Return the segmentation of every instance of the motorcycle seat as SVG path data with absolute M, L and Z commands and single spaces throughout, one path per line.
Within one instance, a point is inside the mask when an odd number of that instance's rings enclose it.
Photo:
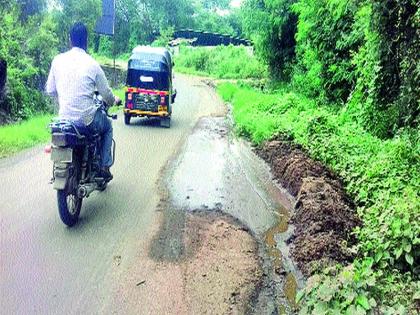
M 56 133 L 57 132 L 61 133 L 64 132 L 69 134 L 73 134 L 79 136 L 83 136 L 89 139 L 94 138 L 98 136 L 98 134 L 92 132 L 92 130 L 81 122 L 73 122 L 66 120 L 57 120 L 50 124 L 51 129 L 52 133 Z
M 92 132 L 92 130 L 87 126 L 82 123 L 78 122 L 74 122 L 73 124 L 74 126 L 80 134 L 87 137 L 88 138 L 94 138 L 99 135 L 95 134 L 97 133 Z
M 52 135 L 52 142 L 59 146 L 71 146 L 84 145 L 90 142 L 92 142 L 100 136 L 96 133 L 92 133 L 91 129 L 82 123 L 78 122 L 74 122 L 66 120 L 56 120 L 50 124 Z

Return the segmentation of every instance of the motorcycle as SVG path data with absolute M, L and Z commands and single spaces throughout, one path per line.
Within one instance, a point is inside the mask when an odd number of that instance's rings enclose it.
M 100 176 L 101 165 L 100 146 L 101 136 L 98 134 L 93 134 L 85 125 L 66 120 L 57 119 L 49 124 L 51 131 L 52 138 L 50 151 L 53 164 L 53 176 L 51 182 L 55 190 L 57 190 L 57 198 L 59 215 L 63 223 L 70 227 L 76 224 L 78 220 L 82 204 L 83 199 L 89 197 L 93 191 L 104 191 L 110 181 Z M 110 115 L 108 112 L 108 107 L 99 94 L 95 93 L 94 99 L 99 111 L 102 110 L 113 120 L 117 120 L 117 115 Z M 114 164 L 115 158 L 115 141 L 113 138 L 112 143 L 112 164 Z

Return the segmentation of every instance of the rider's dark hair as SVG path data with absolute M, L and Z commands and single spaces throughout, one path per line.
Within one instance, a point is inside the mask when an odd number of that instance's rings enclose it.
M 86 26 L 82 23 L 80 22 L 76 22 L 72 27 L 70 31 L 70 39 L 73 47 L 77 47 L 81 48 L 85 50 L 87 49 L 87 38 L 88 34 Z

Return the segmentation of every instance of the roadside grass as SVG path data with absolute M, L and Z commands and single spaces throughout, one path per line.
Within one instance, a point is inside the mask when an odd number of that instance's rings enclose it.
M 346 189 L 357 205 L 357 211 L 364 224 L 354 231 L 358 241 L 356 249 L 358 257 L 352 265 L 343 269 L 339 266 L 331 273 L 327 272 L 308 281 L 311 285 L 306 287 L 299 295 L 303 312 L 312 313 L 315 309 L 343 312 L 366 314 L 379 304 L 381 312 L 394 314 L 415 313 L 415 303 L 419 301 L 420 283 L 418 278 L 420 253 L 420 134 L 418 129 L 406 130 L 392 139 L 382 140 L 365 131 L 357 122 L 356 117 L 344 108 L 325 106 L 292 91 L 288 87 L 269 93 L 264 93 L 245 85 L 226 83 L 221 83 L 217 89 L 224 100 L 231 103 L 237 132 L 257 144 L 278 135 L 303 146 L 312 158 L 320 161 L 331 168 L 343 179 Z
M 260 62 L 246 47 L 242 46 L 220 46 L 208 48 L 204 47 L 195 47 L 181 46 L 179 54 L 175 56 L 175 71 L 183 73 L 208 76 L 210 75 L 219 79 L 246 79 L 250 78 L 261 79 L 267 77 L 267 67 Z
M 48 141 L 50 137 L 49 129 L 47 127 L 53 116 L 49 114 L 41 115 L 16 124 L 3 126 L 0 127 L 0 159 L 9 156 L 22 150 Z

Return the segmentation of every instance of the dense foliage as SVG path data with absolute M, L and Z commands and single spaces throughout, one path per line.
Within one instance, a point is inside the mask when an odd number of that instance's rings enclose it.
M 272 77 L 282 79 L 280 92 L 263 93 L 250 88 L 233 86 L 228 84 L 220 86 L 220 93 L 233 104 L 238 131 L 258 143 L 278 133 L 286 135 L 305 147 L 312 157 L 325 163 L 339 174 L 356 203 L 363 226 L 354 231 L 358 241 L 357 249 L 358 259 L 351 265 L 344 268 L 338 267 L 312 279 L 300 296 L 303 313 L 330 314 L 356 314 L 375 313 L 402 314 L 409 310 L 414 314 L 419 302 L 420 220 L 420 160 L 419 118 L 420 106 L 420 3 L 415 0 L 246 0 L 243 7 L 244 20 L 243 31 L 255 41 L 257 55 L 270 66 Z
M 266 62 L 270 65 L 271 72 L 275 77 L 285 79 L 290 75 L 290 66 L 294 59 L 296 45 L 295 36 L 297 24 L 297 15 L 291 10 L 291 6 L 296 0 L 247 0 L 242 7 L 241 15 L 243 22 L 243 30 L 246 35 L 253 39 L 258 55 Z
M 244 31 L 255 41 L 258 55 L 270 65 L 274 76 L 286 77 L 290 70 L 290 63 L 293 63 L 292 81 L 295 88 L 309 96 L 318 98 L 322 102 L 326 101 L 335 104 L 346 104 L 354 114 L 354 119 L 359 120 L 364 127 L 380 137 L 389 137 L 397 134 L 400 128 L 417 126 L 419 122 L 420 76 L 420 64 L 418 52 L 420 51 L 420 6 L 417 0 L 294 0 L 246 0 L 244 6 Z
M 267 74 L 266 67 L 253 56 L 251 48 L 230 46 L 221 46 L 214 48 L 196 48 L 181 46 L 179 55 L 176 57 L 175 62 L 177 71 L 195 73 L 209 75 L 222 79 L 231 79 L 264 78 Z
M 10 6 L 6 12 L 5 7 L 0 7 L 0 14 L 2 17 L 0 20 L 0 59 L 7 61 L 8 87 L 5 98 L 0 101 L 0 109 L 16 118 L 25 118 L 37 111 L 44 111 L 48 109 L 48 102 L 44 98 L 39 89 L 45 81 L 52 58 L 57 52 L 56 46 L 57 41 L 53 31 L 54 25 L 51 19 L 38 16 L 26 16 L 24 20 L 20 19 L 21 13 L 17 6 Z M 29 33 L 34 35 L 30 37 L 26 36 Z
M 383 311 L 389 310 L 392 314 L 392 307 L 403 308 L 413 302 L 419 281 L 420 239 L 420 179 L 420 134 L 409 129 L 392 139 L 382 140 L 367 132 L 343 110 L 337 111 L 329 106 L 319 106 L 316 101 L 285 88 L 278 92 L 264 93 L 246 86 L 242 87 L 228 83 L 219 86 L 219 91 L 225 100 L 233 103 L 233 112 L 238 131 L 258 144 L 276 134 L 281 134 L 301 145 L 316 159 L 331 167 L 343 180 L 349 193 L 358 205 L 358 213 L 364 222 L 363 226 L 355 231 L 358 241 L 357 250 L 359 259 L 350 267 L 343 270 L 337 270 L 310 280 L 310 284 L 304 291 L 304 309 L 311 313 L 323 314 L 322 310 L 328 310 L 327 314 L 340 313 L 356 314 L 354 311 L 359 303 L 365 313 L 378 304 Z

